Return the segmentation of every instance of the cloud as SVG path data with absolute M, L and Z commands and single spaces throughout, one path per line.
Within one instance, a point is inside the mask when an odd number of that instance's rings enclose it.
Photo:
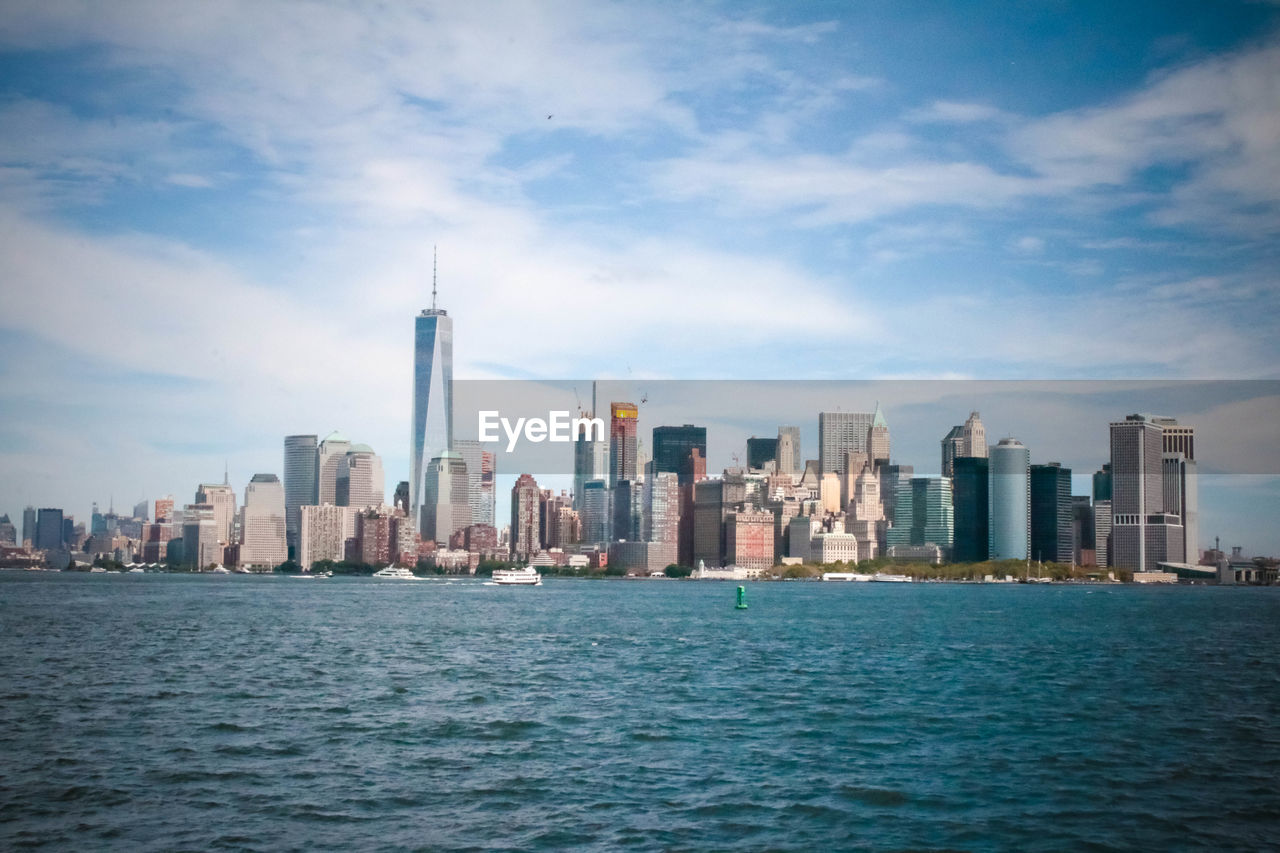
M 908 112 L 905 117 L 907 121 L 917 123 L 961 124 L 977 122 L 990 122 L 1001 118 L 1005 115 L 999 109 L 985 104 L 948 101 L 935 101 L 927 106 Z

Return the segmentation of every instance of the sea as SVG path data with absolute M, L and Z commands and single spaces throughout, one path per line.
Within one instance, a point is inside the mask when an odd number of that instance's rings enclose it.
M 736 583 L 550 579 L 537 588 L 497 587 L 471 578 L 412 581 L 272 576 L 102 575 L 0 571 L 0 848 L 79 850 L 1120 850 L 1275 850 L 1280 839 L 1280 588 L 770 582 L 745 584 L 748 610 L 735 609 Z

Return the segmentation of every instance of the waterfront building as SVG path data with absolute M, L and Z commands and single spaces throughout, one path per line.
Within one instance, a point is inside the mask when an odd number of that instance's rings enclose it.
M 11 521 L 8 515 L 4 514 L 0 519 L 0 546 L 17 547 L 17 528 Z
M 990 560 L 1027 560 L 1030 547 L 1030 456 L 1028 448 L 1015 438 L 1004 438 L 991 450 L 989 460 L 988 509 L 988 525 L 989 537 L 988 552 Z
M 580 511 L 582 528 L 582 542 L 595 545 L 602 545 L 612 540 L 612 493 L 605 479 L 588 480 L 584 485 Z
M 286 509 L 284 488 L 276 474 L 260 474 L 253 476 L 245 488 L 244 503 L 241 511 L 239 564 L 247 569 L 268 571 L 285 562 L 288 556 L 286 533 Z
M 424 484 L 424 491 L 420 509 L 422 538 L 447 548 L 454 533 L 473 524 L 469 471 L 461 454 L 456 451 L 446 451 L 429 461 Z
M 779 439 L 775 438 L 758 438 L 753 436 L 747 439 L 746 450 L 747 466 L 749 470 L 764 470 L 767 464 L 772 463 L 777 467 Z
M 66 541 L 64 510 L 57 508 L 40 508 L 37 513 L 34 546 L 38 549 L 48 551 L 58 551 L 62 550 Z
M 1111 567 L 1109 556 L 1113 521 L 1112 504 L 1111 500 L 1096 500 L 1094 504 L 1094 524 L 1095 560 L 1097 566 L 1101 568 Z
M 859 559 L 859 542 L 856 535 L 842 530 L 825 531 L 811 535 L 809 546 L 810 555 L 809 561 L 822 564 L 839 563 L 856 563 Z
M 220 484 L 205 483 L 199 486 L 195 495 L 195 504 L 207 504 L 213 507 L 214 519 L 216 526 L 218 541 L 224 546 L 233 541 L 234 527 L 237 513 L 235 492 L 226 481 Z
M 1079 565 L 1097 565 L 1095 524 L 1093 503 L 1089 496 L 1072 496 L 1071 501 L 1072 514 L 1073 552 L 1074 562 Z
M 391 526 L 392 516 L 372 508 L 358 510 L 356 514 L 356 534 L 352 543 L 353 547 L 347 554 L 348 560 L 372 566 L 386 566 L 392 562 L 393 548 L 398 546 L 393 535 Z
M 743 508 L 727 513 L 724 521 L 725 541 L 725 559 L 729 565 L 734 565 L 750 570 L 765 570 L 774 566 L 774 535 L 775 527 L 773 513 L 763 510 L 757 510 L 748 503 Z
M 318 503 L 317 478 L 318 437 L 314 434 L 284 436 L 283 482 L 286 511 L 286 536 L 288 545 L 296 555 L 298 547 L 299 523 L 299 507 Z
M 954 459 L 953 474 L 954 541 L 952 560 L 956 562 L 981 562 L 988 559 L 989 547 L 989 460 L 985 457 L 962 457 Z
M 527 561 L 541 549 L 539 530 L 540 491 L 535 479 L 530 474 L 521 474 L 514 485 L 511 496 L 510 552 L 512 559 Z
M 1030 559 L 1070 564 L 1074 559 L 1073 515 L 1071 489 L 1071 469 L 1062 467 L 1058 462 L 1030 465 Z
M 744 476 L 726 471 L 722 478 L 704 480 L 694 484 L 694 501 L 693 562 L 702 561 L 711 566 L 726 566 L 725 520 L 728 514 L 747 500 L 747 484 Z
M 35 508 L 31 506 L 24 507 L 22 526 L 22 544 L 35 546 L 37 535 L 37 512 Z
M 1183 554 L 1186 562 L 1193 563 L 1199 560 L 1198 479 L 1195 455 L 1194 429 L 1189 426 L 1179 425 L 1175 419 L 1166 417 L 1154 417 L 1154 421 L 1161 426 L 1163 451 L 1166 479 L 1165 487 L 1167 512 L 1179 514 L 1183 529 Z
M 1133 413 L 1122 421 L 1110 423 L 1112 487 L 1112 529 L 1108 559 L 1112 567 L 1137 571 L 1156 571 L 1160 562 L 1182 562 L 1184 558 L 1185 535 L 1180 516 L 1166 505 L 1163 433 L 1161 424 L 1151 416 Z
M 610 429 L 610 484 L 615 486 L 622 481 L 635 481 L 640 473 L 637 463 L 637 444 L 638 410 L 635 404 L 627 402 L 613 402 L 610 407 L 611 414 Z
M 790 475 L 796 482 L 801 479 L 804 469 L 800 427 L 787 425 L 778 427 L 778 472 Z
M 224 545 L 220 538 L 223 526 L 218 518 L 215 506 L 209 503 L 186 504 L 183 511 L 182 542 L 182 551 L 184 564 L 191 569 L 202 571 L 222 561 Z
M 894 524 L 886 531 L 886 541 L 888 546 L 922 545 L 927 544 L 937 545 L 944 553 L 949 553 L 954 543 L 954 511 L 952 499 L 952 485 L 950 479 L 943 477 L 917 477 L 910 480 L 906 488 L 900 489 L 895 506 Z
M 345 455 L 339 460 L 336 478 L 336 505 L 361 508 L 382 506 L 385 501 L 385 478 L 380 457 L 367 444 L 352 444 Z
M 821 531 L 821 521 L 814 515 L 798 515 L 790 519 L 788 526 L 788 556 L 804 562 L 811 562 L 811 545 L 813 537 Z
M 345 541 L 355 535 L 355 509 L 326 504 L 322 505 L 304 505 L 299 508 L 299 530 L 297 562 L 306 572 L 317 562 L 322 560 L 341 561 L 345 558 Z
M 452 320 L 444 309 L 438 309 L 434 257 L 431 308 L 422 310 L 415 319 L 413 395 L 411 423 L 410 474 L 410 495 L 411 515 L 421 527 L 421 505 L 425 491 L 425 479 L 430 461 L 453 449 L 453 362 L 453 333 Z

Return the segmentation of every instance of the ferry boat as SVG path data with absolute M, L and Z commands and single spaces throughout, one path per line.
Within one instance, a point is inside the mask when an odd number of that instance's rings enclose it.
M 374 573 L 372 577 L 377 578 L 394 579 L 418 580 L 417 576 L 409 569 L 404 567 L 386 567 Z
M 541 576 L 534 568 L 527 566 L 522 568 L 502 570 L 504 569 L 493 570 L 492 582 L 498 585 L 527 585 L 534 586 L 541 585 Z

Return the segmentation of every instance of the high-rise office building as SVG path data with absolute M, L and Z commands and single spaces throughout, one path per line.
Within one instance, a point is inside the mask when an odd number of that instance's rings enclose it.
M 236 517 L 236 500 L 234 491 L 227 482 L 219 484 L 200 484 L 195 496 L 195 504 L 207 504 L 212 506 L 217 538 L 222 545 L 232 544 Z
M 1154 417 L 1134 413 L 1122 421 L 1110 423 L 1112 488 L 1112 517 L 1111 544 L 1108 555 L 1110 566 L 1133 571 L 1154 571 L 1162 561 L 1179 562 L 1184 560 L 1185 534 L 1180 516 L 1166 504 L 1163 429 Z
M 965 456 L 975 458 L 987 458 L 989 450 L 986 441 L 984 426 L 977 411 L 972 411 L 962 428 L 962 440 L 958 456 Z
M 462 455 L 455 451 L 448 451 L 430 461 L 424 483 L 424 494 L 420 514 L 423 520 L 421 531 L 424 540 L 432 540 L 447 548 L 453 534 L 473 524 L 469 473 Z
M 219 541 L 221 525 L 217 518 L 214 505 L 207 503 L 187 504 L 183 509 L 182 538 L 183 563 L 189 568 L 200 571 L 222 563 L 223 543 Z
M 800 428 L 796 426 L 780 426 L 778 430 L 778 472 L 791 475 L 794 481 L 799 481 L 803 473 L 803 461 Z
M 770 437 L 760 438 L 753 436 L 747 439 L 746 448 L 747 452 L 746 459 L 748 470 L 762 470 L 771 462 L 777 465 L 779 439 Z
M 351 448 L 351 441 L 339 431 L 335 430 L 318 443 L 315 461 L 316 499 L 317 504 L 331 504 L 338 505 L 338 474 L 343 461 Z
M 14 546 L 17 545 L 17 528 L 11 521 L 8 515 L 0 516 L 0 545 Z
M 951 477 L 954 472 L 953 465 L 956 458 L 964 455 L 963 426 L 957 425 L 952 427 L 941 442 L 941 470 L 942 476 Z
M 174 498 L 172 494 L 154 501 L 154 521 L 157 523 L 164 523 L 173 521 L 174 515 Z
M 643 539 L 651 544 L 650 564 L 662 563 L 661 568 L 676 562 L 678 558 L 678 546 L 680 526 L 680 488 L 677 474 L 669 472 L 658 472 L 644 482 L 644 496 Z M 653 554 L 655 545 L 661 556 Z
M 1166 512 L 1176 512 L 1180 517 L 1183 529 L 1183 551 L 1185 562 L 1196 563 L 1200 557 L 1198 541 L 1199 524 L 1198 515 L 1198 487 L 1197 464 L 1195 457 L 1194 428 L 1178 424 L 1174 418 L 1156 417 L 1154 421 L 1161 426 L 1166 475 Z
M 270 570 L 285 562 L 288 556 L 286 537 L 286 509 L 284 488 L 276 474 L 260 474 L 253 475 L 245 490 L 244 502 L 241 512 L 241 538 L 239 560 L 241 566 L 253 570 Z
M 610 429 L 610 463 L 611 485 L 615 485 L 624 480 L 633 481 L 638 479 L 637 448 L 638 408 L 631 402 L 613 402 L 610 407 L 611 414 Z
M 952 559 L 956 562 L 981 562 L 988 560 L 989 546 L 989 460 L 985 457 L 962 457 L 955 458 L 953 469 L 954 545 Z
M 1106 568 L 1111 566 L 1109 556 L 1113 520 L 1112 509 L 1112 503 L 1110 499 L 1094 500 L 1094 526 L 1095 560 L 1098 568 Z
M 1073 515 L 1071 488 L 1071 469 L 1062 467 L 1059 463 L 1032 464 L 1029 469 L 1030 485 L 1030 557 L 1038 561 L 1069 563 L 1074 561 Z
M 1096 565 L 1096 539 L 1093 502 L 1089 496 L 1071 496 L 1073 541 L 1073 560 L 1078 565 Z
M 339 460 L 336 478 L 336 503 L 341 506 L 377 507 L 385 503 L 385 478 L 380 457 L 367 444 L 352 444 L 346 454 Z
M 30 543 L 33 547 L 39 547 L 35 545 L 37 537 L 37 510 L 31 506 L 24 507 L 22 525 L 22 544 L 26 544 Z
M 842 474 L 848 451 L 866 452 L 869 448 L 870 431 L 877 413 L 854 412 L 819 412 L 819 462 L 821 473 Z
M 149 521 L 149 504 L 148 500 L 144 499 L 134 505 L 131 518 L 144 522 Z
M 638 480 L 623 480 L 616 483 L 613 490 L 613 509 L 612 536 L 613 540 L 641 541 L 644 522 L 643 483 Z
M 1092 476 L 1092 496 L 1094 501 L 1110 501 L 1112 498 L 1112 484 L 1111 467 L 1110 463 L 1104 463 L 1099 471 L 1095 472 Z
M 476 440 L 454 439 L 454 449 L 461 457 L 466 466 L 472 519 L 471 523 L 494 526 L 496 494 L 495 488 L 496 466 L 496 454 L 483 449 L 482 443 Z
M 775 518 L 772 512 L 757 509 L 748 504 L 741 508 L 727 513 L 723 523 L 725 543 L 724 563 L 752 570 L 768 570 L 775 562 Z
M 706 459 L 706 428 L 689 424 L 681 426 L 658 426 L 652 430 L 654 472 L 677 473 L 681 486 L 693 482 L 686 470 L 686 462 L 691 450 L 697 449 L 702 459 Z
M 284 457 L 283 464 L 286 511 L 286 534 L 289 547 L 296 551 L 298 545 L 299 523 L 299 507 L 318 504 L 317 479 L 316 481 L 318 440 L 315 434 L 285 436 L 284 441 Z
M 989 484 L 988 488 L 989 560 L 1028 559 L 1030 544 L 1030 456 L 1028 448 L 1015 438 L 1004 438 L 991 450 L 989 460 Z
M 891 446 L 889 428 L 878 403 L 872 416 L 872 422 L 869 430 L 866 449 L 871 459 L 873 464 L 881 462 L 887 463 L 890 459 Z
M 512 559 L 526 561 L 532 558 L 541 549 L 540 534 L 540 491 L 535 479 L 530 474 L 521 474 L 512 488 L 511 500 L 510 551 Z
M 421 528 L 420 510 L 424 493 L 426 472 L 431 460 L 452 449 L 453 443 L 452 382 L 453 329 L 452 322 L 445 310 L 436 307 L 435 275 L 433 270 L 432 306 L 419 314 L 415 321 L 414 369 L 410 462 L 410 502 L 413 516 Z
M 950 553 L 954 543 L 954 514 L 951 480 L 944 477 L 919 477 L 910 479 L 908 487 L 901 490 L 895 508 L 894 524 L 887 532 L 887 546 L 916 546 L 930 544 L 938 546 L 946 554 Z
M 582 541 L 587 544 L 604 545 L 612 540 L 612 494 L 605 479 L 588 480 L 584 485 L 580 506 Z

